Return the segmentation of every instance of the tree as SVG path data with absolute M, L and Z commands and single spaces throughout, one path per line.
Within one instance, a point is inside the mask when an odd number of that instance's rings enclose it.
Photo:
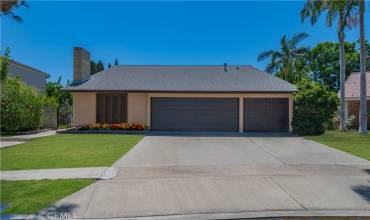
M 346 130 L 345 95 L 345 49 L 344 47 L 345 37 L 344 33 L 346 29 L 350 29 L 354 26 L 354 21 L 355 7 L 356 1 L 352 0 L 307 0 L 301 12 L 301 20 L 303 23 L 305 19 L 309 17 L 312 25 L 316 23 L 319 17 L 322 13 L 326 12 L 326 25 L 330 28 L 337 19 L 337 29 L 339 44 L 340 60 L 339 58 L 340 72 L 340 130 Z
M 95 74 L 97 71 L 96 63 L 95 62 L 91 60 L 90 63 L 90 71 L 91 75 Z
M 92 75 L 103 70 L 104 70 L 104 65 L 102 61 L 100 60 L 96 61 L 98 62 L 92 61 L 90 61 L 90 71 L 91 75 Z
M 13 10 L 23 6 L 25 7 L 29 7 L 26 1 L 24 0 L 1 0 L 0 6 L 0 10 L 2 14 L 3 15 L 11 17 L 11 18 L 20 23 L 23 22 L 23 19 L 19 16 L 15 14 L 14 14 Z
M 367 110 L 366 89 L 366 51 L 365 38 L 364 21 L 365 1 L 363 0 L 359 0 L 359 9 L 360 31 L 360 75 L 360 103 L 359 124 L 359 132 L 362 133 L 367 134 L 368 131 L 367 126 L 367 121 L 368 115 Z
M 58 81 L 54 82 L 49 81 L 46 85 L 46 93 L 47 97 L 54 99 L 57 103 L 57 110 L 58 124 L 64 124 L 69 125 L 71 121 L 70 120 L 72 112 L 72 108 L 73 100 L 72 95 L 70 92 L 64 91 L 62 90 L 63 86 L 61 83 L 61 77 L 59 77 Z M 68 81 L 67 84 L 68 86 Z
M 314 80 L 319 82 L 327 86 L 332 90 L 337 91 L 339 90 L 339 71 L 340 69 L 338 59 L 339 61 L 339 44 L 332 42 L 323 42 L 319 43 L 308 52 L 307 57 L 311 76 Z M 346 65 L 345 70 L 346 78 L 353 72 L 359 70 L 359 55 L 356 47 L 356 43 L 351 43 L 345 42 L 345 50 L 346 52 L 345 57 Z
M 70 92 L 65 91 L 61 90 L 63 89 L 63 85 L 61 83 L 61 76 L 60 76 L 57 82 L 50 82 L 52 81 L 47 82 L 45 90 L 46 90 L 46 93 L 47 97 L 51 97 L 55 98 L 56 101 L 57 99 L 58 107 L 60 107 L 65 105 L 72 106 L 72 96 Z
M 118 59 L 116 57 L 114 64 L 115 65 L 119 65 Z
M 305 55 L 308 50 L 306 47 L 297 47 L 300 42 L 308 37 L 308 34 L 304 33 L 299 33 L 301 34 L 294 35 L 292 39 L 287 39 L 285 35 L 281 38 L 280 45 L 280 50 L 278 51 L 271 50 L 265 51 L 259 54 L 257 60 L 260 61 L 270 58 L 270 61 L 265 70 L 266 72 L 277 75 L 279 77 L 290 82 L 294 83 L 306 77 L 308 71 L 305 59 Z
M 10 50 L 8 46 L 5 51 L 4 53 L 5 54 L 0 57 L 1 64 L 0 62 L 0 81 L 4 81 L 7 77 L 8 73 L 8 66 L 10 62 Z
M 100 60 L 99 59 L 96 65 L 96 68 L 97 72 L 103 71 L 104 69 L 104 65 L 102 61 Z
M 327 87 L 320 84 L 311 80 L 305 79 L 297 84 L 298 91 L 294 98 L 294 106 L 293 121 L 292 123 L 294 132 L 300 135 L 313 135 L 320 134 L 324 133 L 324 125 L 331 119 L 332 119 L 338 107 L 338 98 L 335 92 L 331 91 Z

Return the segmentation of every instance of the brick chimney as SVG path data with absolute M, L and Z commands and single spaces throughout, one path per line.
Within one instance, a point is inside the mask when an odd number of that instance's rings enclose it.
M 90 77 L 90 54 L 88 51 L 81 47 L 74 47 L 73 52 L 73 84 L 78 84 L 83 82 L 89 79 Z

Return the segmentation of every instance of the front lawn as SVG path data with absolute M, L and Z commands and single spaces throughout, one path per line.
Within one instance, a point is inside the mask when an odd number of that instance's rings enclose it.
M 137 143 L 142 139 L 142 136 L 136 135 L 121 135 L 99 134 L 59 134 L 57 135 L 35 139 L 26 143 L 2 149 L 0 149 L 0 170 L 13 170 L 36 169 L 63 168 L 88 167 L 109 166 L 132 148 Z
M 338 131 L 327 131 L 323 134 L 318 136 L 307 136 L 304 138 L 311 140 L 316 141 L 323 144 L 337 149 L 354 155 L 365 159 L 370 160 L 370 135 L 362 135 L 355 131 L 342 132 Z
M 48 206 L 70 194 L 71 194 L 87 186 L 96 180 L 90 179 L 68 179 L 66 180 L 38 180 L 16 181 L 1 181 L 0 190 L 1 188 L 1 201 L 2 205 L 7 205 L 7 208 L 0 214 L 29 214 L 34 213 Z

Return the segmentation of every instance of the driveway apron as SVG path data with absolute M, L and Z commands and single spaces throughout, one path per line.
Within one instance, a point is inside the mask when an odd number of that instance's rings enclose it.
M 119 170 L 115 178 L 108 180 L 102 180 L 58 202 L 54 207 L 70 207 L 69 211 L 74 218 L 124 218 L 147 217 L 160 219 L 174 217 L 178 219 L 195 217 L 199 219 L 220 218 L 225 216 L 242 218 L 255 217 L 292 216 L 338 216 L 342 215 L 363 216 L 370 216 L 369 175 L 370 165 L 369 161 L 338 151 L 320 144 L 297 137 L 217 137 L 147 136 L 123 157 L 113 165 Z

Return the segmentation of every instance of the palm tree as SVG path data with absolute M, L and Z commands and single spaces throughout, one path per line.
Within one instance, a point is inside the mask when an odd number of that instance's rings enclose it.
M 345 95 L 345 51 L 344 47 L 345 37 L 344 33 L 346 29 L 351 29 L 355 24 L 356 5 L 356 0 L 308 0 L 301 11 L 301 20 L 303 23 L 305 19 L 309 17 L 312 25 L 316 23 L 319 17 L 322 13 L 326 12 L 326 25 L 330 28 L 337 19 L 338 23 L 337 26 L 338 40 L 339 38 L 340 56 L 339 62 L 340 66 L 340 117 L 341 121 L 340 126 L 340 130 L 344 131 L 346 128 Z
M 0 3 L 0 10 L 2 13 L 2 15 L 9 16 L 18 22 L 23 22 L 23 19 L 19 16 L 15 14 L 14 14 L 13 10 L 22 6 L 28 7 L 28 5 L 26 1 L 24 0 L 1 0 Z
M 364 22 L 365 1 L 363 0 L 359 0 L 359 9 L 360 31 L 360 104 L 359 125 L 359 132 L 362 133 L 367 134 L 368 131 L 367 126 L 367 121 L 368 115 L 367 111 L 366 90 L 366 52 Z
M 269 73 L 274 74 L 281 78 L 291 82 L 295 82 L 306 76 L 307 72 L 308 72 L 305 63 L 305 56 L 309 49 L 305 47 L 297 47 L 300 42 L 308 37 L 308 34 L 304 33 L 300 33 L 296 35 L 294 35 L 291 39 L 287 39 L 285 35 L 281 38 L 280 43 L 280 50 L 278 51 L 270 50 L 259 53 L 257 60 L 260 61 L 267 59 L 270 59 L 270 61 L 265 70 L 265 71 Z

